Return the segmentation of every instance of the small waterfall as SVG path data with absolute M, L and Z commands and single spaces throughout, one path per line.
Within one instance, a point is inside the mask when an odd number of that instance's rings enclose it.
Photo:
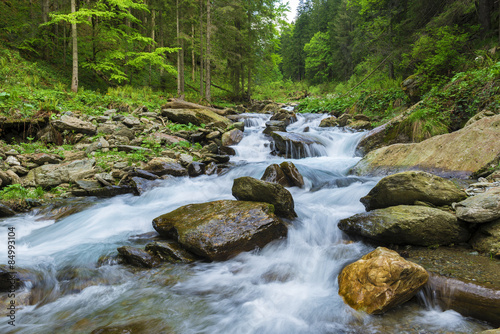
M 288 126 L 288 133 L 306 133 L 318 141 L 317 146 L 295 152 L 290 148 L 292 160 L 272 155 L 270 141 L 262 132 L 270 115 L 250 114 L 245 116 L 245 137 L 235 148 L 237 155 L 231 158 L 235 166 L 222 176 L 181 177 L 158 181 L 157 186 L 138 196 L 125 195 L 96 201 L 90 208 L 60 220 L 39 220 L 35 214 L 26 214 L 0 220 L 0 238 L 6 241 L 6 227 L 16 226 L 17 265 L 34 273 L 32 289 L 35 305 L 18 309 L 15 329 L 0 321 L 0 333 L 86 333 L 103 326 L 117 327 L 130 324 L 140 333 L 234 333 L 245 334 L 410 333 L 467 333 L 486 328 L 457 315 L 442 320 L 450 314 L 433 308 L 422 308 L 414 304 L 396 309 L 381 317 L 370 317 L 354 311 L 346 305 L 338 294 L 337 275 L 344 266 L 373 249 L 361 242 L 346 242 L 337 225 L 339 220 L 364 211 L 359 199 L 367 194 L 378 179 L 350 177 L 346 173 L 360 158 L 353 155 L 362 134 L 338 128 L 320 128 L 319 123 L 325 115 L 298 115 L 298 121 Z M 232 198 L 231 189 L 234 179 L 243 176 L 261 178 L 267 165 L 291 160 L 305 178 L 305 188 L 290 188 L 298 218 L 291 222 L 287 238 L 273 242 L 262 249 L 244 253 L 224 262 L 167 265 L 147 271 L 136 270 L 105 259 L 116 254 L 116 248 L 125 245 L 143 247 L 149 240 L 141 235 L 154 231 L 151 222 L 153 218 L 187 204 Z M 7 259 L 6 248 L 0 247 L 0 259 Z M 442 318 L 440 322 L 428 322 L 429 316 Z

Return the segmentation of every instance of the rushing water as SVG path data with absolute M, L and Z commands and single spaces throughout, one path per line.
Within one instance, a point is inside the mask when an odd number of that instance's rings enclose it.
M 356 145 L 362 135 L 337 128 L 318 128 L 322 115 L 299 115 L 299 120 L 286 129 L 290 132 L 304 132 L 323 143 L 311 148 L 322 155 L 292 160 L 304 177 L 306 184 L 304 189 L 290 188 L 298 217 L 292 223 L 286 239 L 273 242 L 261 250 L 241 254 L 230 261 L 184 265 L 167 265 L 151 270 L 142 271 L 119 265 L 96 265 L 101 256 L 116 254 L 116 248 L 125 245 L 143 246 L 148 240 L 136 236 L 153 230 L 151 222 L 153 218 L 186 204 L 233 198 L 231 192 L 233 180 L 241 176 L 260 178 L 268 165 L 286 160 L 272 155 L 270 142 L 262 133 L 268 115 L 251 115 L 246 120 L 245 138 L 235 148 L 237 155 L 231 159 L 235 166 L 223 175 L 192 178 L 174 178 L 155 183 L 155 187 L 138 197 L 127 195 L 99 201 L 90 208 L 59 221 L 45 220 L 35 213 L 0 220 L 1 240 L 7 240 L 7 227 L 15 226 L 17 235 L 17 267 L 29 269 L 37 274 L 30 289 L 34 305 L 17 311 L 15 328 L 7 324 L 7 317 L 0 322 L 0 332 L 27 333 L 89 333 L 98 327 L 131 325 L 140 333 L 284 333 L 471 333 L 487 327 L 466 319 L 452 311 L 443 312 L 433 307 L 409 303 L 382 316 L 370 316 L 357 312 L 346 306 L 338 295 L 337 275 L 344 265 L 369 252 L 371 248 L 359 242 L 349 243 L 337 227 L 338 220 L 365 210 L 358 199 L 368 193 L 378 180 L 347 176 L 348 170 L 360 159 L 354 155 Z M 0 259 L 7 259 L 6 248 L 1 247 Z M 19 299 L 29 294 L 17 293 Z

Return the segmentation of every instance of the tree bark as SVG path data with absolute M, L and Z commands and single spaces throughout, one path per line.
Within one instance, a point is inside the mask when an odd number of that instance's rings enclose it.
M 74 93 L 78 91 L 78 60 L 77 31 L 77 27 L 76 23 L 72 23 L 71 25 L 72 29 L 72 37 L 73 59 L 72 80 L 71 89 Z M 76 11 L 76 0 L 71 0 L 71 13 L 75 13 Z
M 203 0 L 200 0 L 200 98 L 203 98 L 204 88 L 203 81 L 204 77 L 203 72 L 204 68 L 203 49 Z
M 210 44 L 211 31 L 210 30 L 211 26 L 210 7 L 210 0 L 207 0 L 207 16 L 206 47 L 206 85 L 205 96 L 206 100 L 210 102 L 211 100 L 211 77 L 210 60 L 211 55 Z
M 490 14 L 492 11 L 492 5 L 491 0 L 479 0 L 478 3 L 478 19 L 481 26 L 481 31 L 483 36 L 485 36 L 490 29 L 491 27 L 491 23 Z
M 180 99 L 184 99 L 184 60 L 183 39 L 181 38 L 180 25 L 180 19 L 179 0 L 176 0 L 176 15 L 177 19 L 176 23 L 177 27 L 177 40 L 180 50 L 178 50 L 177 59 L 178 76 L 177 79 L 177 94 Z
M 195 37 L 195 31 L 194 24 L 192 24 L 192 28 L 191 45 L 192 65 L 192 80 L 194 83 L 195 79 L 195 43 L 194 45 Z

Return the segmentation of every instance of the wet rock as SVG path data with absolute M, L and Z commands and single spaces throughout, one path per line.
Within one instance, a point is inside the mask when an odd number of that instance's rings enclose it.
M 263 181 L 250 177 L 242 177 L 234 180 L 232 191 L 234 197 L 239 200 L 246 201 L 265 202 L 274 205 L 276 215 L 282 217 L 292 219 L 298 216 L 297 215 L 294 210 L 294 202 L 292 196 L 289 191 L 279 184 Z
M 386 244 L 407 244 L 425 246 L 448 245 L 453 243 L 457 244 L 469 240 L 470 234 L 464 225 L 452 214 L 438 209 L 421 206 L 412 206 L 401 205 L 387 208 L 374 210 L 366 213 L 361 213 L 342 220 L 337 224 L 340 229 L 349 235 L 363 237 Z
M 265 171 L 263 176 L 262 176 L 261 180 L 268 182 L 276 183 L 281 185 L 285 187 L 291 187 L 292 185 L 290 181 L 284 173 L 283 171 L 278 164 L 273 164 L 269 166 L 268 166 Z
M 297 121 L 297 118 L 295 113 L 294 112 L 290 112 L 286 110 L 282 109 L 280 109 L 278 113 L 277 111 L 270 119 L 272 121 L 282 121 L 286 124 L 284 125 L 287 126 Z
M 339 126 L 339 124 L 336 117 L 334 116 L 330 116 L 332 117 L 328 117 L 320 121 L 319 127 L 332 127 Z
M 243 138 L 243 132 L 238 129 L 234 129 L 224 133 L 222 136 L 222 146 L 230 146 L 238 144 Z
M 202 124 L 207 124 L 213 122 L 221 122 L 227 126 L 231 125 L 231 121 L 225 117 L 218 114 L 210 110 L 204 109 L 175 109 L 166 108 L 162 109 L 162 116 L 166 117 L 170 120 L 177 123 L 187 124 L 191 123 L 198 126 Z
M 214 162 L 210 162 L 207 166 L 206 164 L 205 173 L 207 175 L 212 175 L 216 173 L 217 173 L 217 164 Z
M 135 194 L 136 192 L 136 187 L 129 185 L 112 185 L 110 186 L 98 187 L 86 189 L 76 189 L 72 191 L 73 195 L 78 196 L 86 196 L 107 197 L 112 197 L 125 194 L 130 194 L 128 193 Z
M 466 194 L 463 190 L 458 188 L 453 182 L 425 172 L 415 171 L 409 171 L 388 176 L 379 181 L 375 187 L 364 197 L 360 199 L 367 211 L 399 205 L 414 205 L 415 201 L 420 201 L 432 204 L 438 206 L 450 205 L 451 203 L 460 201 L 466 198 Z
M 63 115 L 60 120 L 56 120 L 51 122 L 53 127 L 62 132 L 66 131 L 85 134 L 90 135 L 94 135 L 97 130 L 96 126 L 89 122 L 83 121 L 75 117 Z
M 273 206 L 267 203 L 222 200 L 206 203 L 186 205 L 171 212 L 158 217 L 153 220 L 153 227 L 163 236 L 177 241 L 188 251 L 210 260 L 225 260 L 241 252 L 253 250 L 258 247 L 262 247 L 274 240 L 286 236 L 287 228 L 285 224 L 273 214 Z
M 191 163 L 192 163 L 194 159 L 193 158 L 191 155 L 187 154 L 181 154 L 179 158 L 179 162 L 180 162 L 182 166 L 186 167 Z
M 0 218 L 14 216 L 16 213 L 9 207 L 1 203 L 0 204 Z
M 147 268 L 151 268 L 155 267 L 159 265 L 159 259 L 147 252 L 143 250 L 134 247 L 128 246 L 118 247 L 117 249 L 120 255 L 125 259 L 127 263 L 134 266 Z
M 205 173 L 205 165 L 206 164 L 194 161 L 188 165 L 188 174 L 190 177 L 194 177 L 202 175 Z
M 290 133 L 277 131 L 270 134 L 272 135 L 275 147 L 281 156 L 288 158 L 301 158 L 327 155 L 323 145 L 318 138 L 315 137 L 306 133 Z
M 53 187 L 63 183 L 73 182 L 93 176 L 97 172 L 93 167 L 96 160 L 90 159 L 83 160 L 77 160 L 60 164 L 54 164 L 44 165 L 31 170 L 29 172 L 24 181 L 25 185 L 32 186 Z
M 429 276 L 425 269 L 414 263 L 407 261 L 395 252 L 383 247 L 380 247 L 372 252 L 364 256 L 359 260 L 349 265 L 342 270 L 338 277 L 339 287 L 339 293 L 347 304 L 357 310 L 365 312 L 369 314 L 378 314 L 383 313 L 394 307 L 407 301 L 412 298 L 427 281 Z
M 339 126 L 343 127 L 347 126 L 350 120 L 352 119 L 352 115 L 345 113 L 341 115 L 337 119 Z
M 205 154 L 204 157 L 203 162 L 208 163 L 212 162 L 213 161 L 220 164 L 228 163 L 230 160 L 230 156 L 226 155 L 210 154 Z
M 147 171 L 152 173 L 158 176 L 168 175 L 177 176 L 187 176 L 188 174 L 187 169 L 183 167 L 173 159 L 165 158 L 155 158 L 150 160 L 144 169 Z
M 151 180 L 155 180 L 159 179 L 159 176 L 144 170 L 136 168 L 131 172 L 128 174 L 131 176 L 136 176 L 144 179 Z
M 152 187 L 151 185 L 151 181 L 147 179 L 145 179 L 141 177 L 133 176 L 135 177 L 131 177 L 131 185 L 136 188 L 135 189 L 138 194 L 141 195 Z
M 288 178 L 291 182 L 292 186 L 296 186 L 300 188 L 304 187 L 304 182 L 303 177 L 293 163 L 288 161 L 287 161 L 280 163 L 280 166 L 284 173 Z
M 271 133 L 277 131 L 282 132 L 286 132 L 286 124 L 284 121 L 272 120 L 273 121 L 268 121 L 265 123 L 266 127 L 263 131 L 264 134 L 271 135 Z
M 161 259 L 163 261 L 174 263 L 191 263 L 200 259 L 199 257 L 189 252 L 182 248 L 180 244 L 174 241 L 155 241 L 157 242 L 150 243 L 146 245 L 145 250 Z
M 296 186 L 302 188 L 304 185 L 304 181 L 302 176 L 295 166 L 292 162 L 284 162 L 279 165 L 277 164 L 273 164 L 267 167 L 261 179 L 262 181 L 277 183 L 285 187 L 291 187 Z
M 397 144 L 381 148 L 370 152 L 353 168 L 352 173 L 363 176 L 381 176 L 408 170 L 421 170 L 445 177 L 453 176 L 466 178 L 487 166 L 500 155 L 500 114 L 492 117 L 484 118 L 463 129 L 448 134 L 432 137 L 420 143 L 406 144 Z
M 492 188 L 484 193 L 471 197 L 454 205 L 458 219 L 473 223 L 483 223 L 492 221 L 500 218 L 500 188 Z
M 473 317 L 480 320 L 487 321 L 496 326 L 500 326 L 500 290 L 493 289 L 485 285 L 480 285 L 476 283 L 442 276 L 435 274 L 431 274 L 427 283 L 425 290 L 426 294 L 431 295 L 433 300 L 437 302 L 440 307 L 444 310 L 451 309 L 456 311 L 465 316 Z
M 481 224 L 478 231 L 475 233 L 469 243 L 471 244 L 474 249 L 480 252 L 488 254 L 495 257 L 500 258 L 500 219 L 489 223 Z

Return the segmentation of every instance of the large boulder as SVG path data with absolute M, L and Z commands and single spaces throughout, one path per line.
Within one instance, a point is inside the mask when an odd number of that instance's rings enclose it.
M 95 159 L 86 159 L 82 160 L 77 160 L 60 164 L 50 164 L 41 166 L 34 169 L 30 170 L 23 183 L 26 186 L 32 186 L 53 187 L 63 183 L 76 182 L 74 181 L 81 180 L 92 176 L 97 173 L 94 167 L 95 163 Z
M 353 168 L 352 172 L 358 175 L 382 176 L 408 170 L 424 170 L 443 177 L 453 176 L 466 178 L 488 167 L 500 154 L 500 115 L 484 118 L 467 127 L 452 133 L 433 137 L 419 143 L 407 144 L 397 144 L 371 151 Z
M 399 205 L 412 205 L 417 201 L 429 203 L 438 206 L 448 205 L 465 199 L 467 196 L 464 190 L 460 189 L 451 181 L 425 172 L 415 171 L 409 171 L 388 176 L 379 181 L 375 187 L 364 197 L 360 199 L 368 211 L 376 209 Z
M 191 123 L 199 127 L 202 124 L 208 124 L 214 122 L 221 122 L 227 126 L 229 126 L 232 122 L 227 118 L 207 109 L 176 109 L 164 108 L 161 115 L 166 117 L 170 120 L 177 123 L 187 124 Z
M 274 183 L 262 181 L 251 177 L 241 177 L 234 180 L 232 191 L 233 196 L 238 200 L 247 201 L 264 202 L 272 204 L 274 206 L 276 215 L 286 218 L 292 219 L 298 216 L 297 215 L 294 210 L 294 203 L 293 198 L 289 191 L 285 189 L 282 185 Z
M 407 261 L 395 252 L 383 247 L 379 247 L 359 260 L 345 267 L 338 276 L 339 288 L 339 293 L 347 304 L 357 310 L 363 311 L 369 314 L 378 314 L 383 313 L 390 309 L 411 299 L 428 280 L 428 274 L 425 269 L 417 264 Z
M 464 225 L 452 214 L 438 209 L 421 206 L 411 206 L 401 205 L 382 209 L 379 209 L 364 213 L 357 214 L 351 217 L 341 220 L 338 224 L 339 229 L 350 235 L 363 237 L 386 244 L 408 244 L 420 246 L 427 246 L 446 245 L 464 242 L 469 239 L 470 234 Z
M 296 114 L 292 111 L 288 111 L 284 109 L 281 109 L 273 115 L 270 119 L 272 121 L 282 121 L 286 124 L 284 125 L 287 126 L 297 121 L 297 119 Z
M 281 156 L 294 159 L 309 157 L 322 156 L 326 156 L 326 149 L 319 139 L 306 133 L 292 133 L 277 131 L 271 133 L 274 143 L 275 148 Z
M 58 130 L 62 132 L 62 131 L 66 131 L 85 134 L 89 135 L 93 135 L 97 132 L 97 127 L 92 124 L 92 123 L 81 120 L 75 117 L 64 115 L 58 120 L 52 121 L 52 126 Z
M 455 204 L 454 206 L 458 218 L 465 221 L 473 223 L 483 223 L 492 221 L 500 218 L 500 188 L 493 188 L 483 193 L 470 197 L 465 200 Z
M 163 236 L 175 240 L 190 252 L 210 260 L 225 260 L 241 252 L 253 250 L 258 247 L 264 247 L 267 243 L 287 235 L 287 227 L 273 212 L 273 206 L 267 203 L 223 200 L 205 203 L 187 205 L 153 219 L 153 227 Z
M 490 223 L 482 224 L 478 230 L 473 236 L 470 242 L 473 248 L 480 252 L 489 254 L 495 257 L 500 258 L 500 219 Z

